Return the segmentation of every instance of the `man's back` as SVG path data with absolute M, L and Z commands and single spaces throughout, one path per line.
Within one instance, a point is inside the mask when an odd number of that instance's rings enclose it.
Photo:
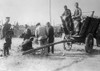
M 35 35 L 39 36 L 38 37 L 42 36 L 47 37 L 46 27 L 44 26 L 38 26 L 35 31 Z

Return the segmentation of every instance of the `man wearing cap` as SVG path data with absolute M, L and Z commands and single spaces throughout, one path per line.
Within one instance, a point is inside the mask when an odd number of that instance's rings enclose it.
M 30 28 L 29 30 L 27 23 L 25 26 L 25 30 L 23 34 L 21 36 L 25 37 L 24 38 L 24 40 L 22 44 L 22 50 L 25 51 L 31 49 L 32 49 L 32 42 L 34 38 L 32 36 L 31 38 L 31 33 L 32 35 Z
M 41 26 L 41 24 L 39 23 L 37 23 L 35 32 L 35 36 L 37 39 L 40 47 L 41 46 L 48 44 L 47 43 L 47 35 L 46 26 Z M 42 54 L 47 55 L 48 55 L 48 50 L 47 49 L 49 48 L 46 48 L 42 49 Z
M 32 46 L 32 41 L 35 39 L 32 37 L 28 38 L 30 39 L 25 40 L 22 44 L 22 51 L 26 51 L 34 48 Z
M 6 17 L 6 21 L 3 28 L 3 38 L 4 38 L 8 30 L 10 30 L 11 26 L 10 22 L 9 24 L 10 18 L 11 17 Z
M 76 29 L 74 29 L 76 33 L 76 36 L 78 34 L 80 29 L 81 23 L 80 24 L 81 20 L 82 12 L 81 8 L 79 8 L 79 5 L 77 1 L 75 4 L 75 9 L 73 17 L 74 23 L 74 28 Z
M 51 26 L 50 22 L 47 22 L 46 26 L 47 24 L 47 30 L 48 38 L 47 36 L 48 43 L 53 43 L 54 41 L 54 29 L 52 25 Z M 50 46 L 49 48 L 48 46 L 48 52 L 49 54 L 51 50 L 52 53 L 54 53 L 54 45 L 52 45 L 50 50 Z
M 69 35 L 72 30 L 73 32 L 73 26 L 71 14 L 70 8 L 69 10 L 65 4 L 64 8 L 65 10 L 61 17 L 65 17 L 65 25 L 67 26 L 63 26 L 67 28 L 68 33 Z
M 25 25 L 24 37 L 24 41 L 25 40 L 30 38 L 32 34 L 30 28 L 29 30 L 28 25 Z

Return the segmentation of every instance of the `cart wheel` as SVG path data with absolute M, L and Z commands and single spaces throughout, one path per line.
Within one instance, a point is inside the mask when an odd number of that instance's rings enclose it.
M 94 42 L 93 35 L 92 34 L 88 34 L 87 38 L 86 36 L 85 45 L 85 49 L 87 53 L 92 53 Z
M 63 45 L 64 50 L 69 51 L 70 51 L 72 47 L 72 43 L 70 42 L 64 42 Z M 64 37 L 64 41 L 66 38 L 67 37 Z

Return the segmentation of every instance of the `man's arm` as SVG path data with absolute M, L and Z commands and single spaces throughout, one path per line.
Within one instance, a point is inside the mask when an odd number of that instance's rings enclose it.
M 65 14 L 65 12 L 63 12 L 62 16 L 66 15 Z
M 76 17 L 81 17 L 82 15 L 82 11 L 79 7 L 78 9 L 79 13 Z
M 68 9 L 66 17 L 69 17 L 71 15 L 71 11 Z

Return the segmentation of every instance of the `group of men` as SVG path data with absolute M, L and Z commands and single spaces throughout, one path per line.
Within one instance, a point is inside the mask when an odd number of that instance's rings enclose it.
M 36 24 L 35 34 L 35 38 L 37 38 L 38 43 L 40 46 L 44 45 L 48 43 L 53 43 L 54 41 L 54 29 L 51 25 L 50 22 L 47 22 L 46 26 L 41 26 L 41 24 L 39 23 Z M 1 37 L 5 39 L 4 48 L 4 56 L 8 56 L 9 54 L 9 49 L 11 49 L 12 39 L 12 37 L 14 34 L 13 30 L 10 23 L 9 24 L 10 18 L 11 17 L 6 17 L 6 21 L 3 28 L 2 33 L 3 31 L 3 37 Z M 24 39 L 22 40 L 24 40 L 22 44 L 22 50 L 25 51 L 31 49 L 33 49 L 32 42 L 34 39 L 34 37 L 32 37 L 32 33 L 28 26 L 26 24 L 25 27 L 25 31 L 23 32 L 24 34 Z M 50 51 L 53 53 L 54 53 L 54 46 L 52 46 L 50 50 L 50 48 L 50 47 L 46 48 L 45 47 L 42 51 L 43 54 L 49 55 L 47 54 L 51 52 Z
M 46 26 L 41 26 L 41 24 L 39 23 L 36 25 L 35 36 L 37 39 L 39 45 L 41 46 L 45 45 L 49 43 L 53 43 L 54 41 L 54 29 L 51 25 L 49 21 L 48 23 L 47 21 Z M 42 54 L 48 55 L 48 52 L 49 54 L 51 50 L 52 53 L 54 53 L 54 46 L 52 45 L 50 50 L 50 48 L 50 47 L 42 49 Z
M 80 26 L 81 24 L 80 23 L 81 21 L 82 11 L 79 7 L 79 5 L 77 1 L 75 4 L 75 8 L 74 15 L 71 15 L 71 10 L 67 8 L 66 4 L 64 7 L 65 10 L 61 17 L 65 17 L 65 21 L 67 30 L 68 30 L 68 35 L 69 33 L 72 34 L 73 30 L 76 35 L 79 34 Z M 65 26 L 64 25 L 64 27 L 65 27 Z
M 80 10 L 79 5 L 76 1 L 75 6 L 76 7 L 73 17 L 71 14 L 71 10 L 67 8 L 66 4 L 64 7 L 65 10 L 61 17 L 65 17 L 65 26 L 63 27 L 67 28 L 68 34 L 72 34 L 72 33 L 74 30 L 76 34 L 78 34 L 80 29 L 80 27 L 79 29 L 82 13 L 81 8 Z M 39 23 L 36 24 L 35 35 L 35 36 L 37 39 L 39 45 L 41 46 L 55 42 L 54 41 L 54 29 L 52 25 L 51 25 L 49 21 L 48 23 L 47 21 L 46 26 L 43 26 Z M 10 18 L 11 17 L 6 17 L 6 21 L 3 28 L 3 39 L 5 36 L 5 40 L 6 42 L 4 44 L 4 53 L 5 57 L 7 55 L 9 55 L 9 50 L 11 46 L 11 41 L 13 33 L 14 34 L 11 28 L 11 24 L 9 24 Z M 25 50 L 32 49 L 32 42 L 34 38 L 31 37 L 31 31 L 26 24 L 25 28 L 24 37 L 24 41 L 25 41 L 27 42 L 23 43 L 22 47 L 24 48 L 21 50 L 27 51 Z M 49 48 L 51 47 L 49 47 L 42 49 L 42 53 L 46 55 L 51 52 L 54 53 L 54 47 L 52 44 L 51 49 Z M 73 23 L 74 20 L 74 25 Z M 29 40 L 27 41 L 25 40 Z

